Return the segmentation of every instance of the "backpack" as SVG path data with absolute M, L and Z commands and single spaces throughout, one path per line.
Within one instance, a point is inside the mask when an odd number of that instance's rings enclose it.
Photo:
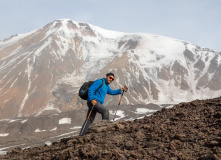
M 81 86 L 79 91 L 79 95 L 81 99 L 86 100 L 88 99 L 88 90 L 90 87 L 95 81 L 89 81 L 87 82 L 86 82 Z M 95 92 L 95 95 L 97 91 L 99 91 L 97 90 L 101 88 L 103 84 L 103 80 L 101 78 L 102 82 L 102 83 L 99 87 Z

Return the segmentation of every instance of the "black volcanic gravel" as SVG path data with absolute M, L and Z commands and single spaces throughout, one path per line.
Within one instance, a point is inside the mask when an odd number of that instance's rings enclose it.
M 55 142 L 50 146 L 42 146 L 26 149 L 16 148 L 8 152 L 7 155 L 0 156 L 0 159 L 51 159 L 55 160 L 72 159 L 128 159 L 173 160 L 221 160 L 221 97 L 217 98 L 206 100 L 196 100 L 191 102 L 179 104 L 170 109 L 163 109 L 148 117 L 142 119 L 131 121 L 122 121 L 114 122 L 102 121 L 94 123 L 91 127 L 87 135 L 81 137 L 79 136 L 63 139 L 59 142 Z

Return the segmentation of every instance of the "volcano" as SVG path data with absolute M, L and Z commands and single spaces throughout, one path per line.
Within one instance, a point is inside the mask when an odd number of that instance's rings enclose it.
M 86 81 L 102 78 L 110 71 L 116 75 L 116 80 L 111 86 L 114 90 L 126 84 L 129 88 L 127 97 L 123 99 L 122 104 L 132 105 L 154 103 L 169 104 L 201 99 L 218 97 L 221 92 L 221 52 L 197 46 L 188 42 L 161 36 L 144 33 L 124 33 L 107 30 L 92 25 L 87 23 L 82 23 L 67 19 L 61 19 L 50 23 L 40 29 L 23 34 L 19 34 L 8 38 L 0 42 L 0 119 L 6 119 L 30 116 L 47 115 L 80 109 L 86 104 L 78 96 L 78 91 L 81 85 Z M 115 105 L 119 97 L 106 97 L 105 105 Z

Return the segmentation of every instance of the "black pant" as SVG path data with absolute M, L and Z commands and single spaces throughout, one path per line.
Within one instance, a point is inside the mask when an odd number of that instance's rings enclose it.
M 102 116 L 102 120 L 109 120 L 109 110 L 103 106 L 103 105 L 98 102 L 97 103 L 94 107 L 93 107 L 92 103 L 88 101 L 87 103 L 88 109 L 89 107 L 86 119 L 87 120 L 87 118 L 92 108 L 93 108 L 93 109 L 88 120 L 88 121 L 85 121 L 80 132 L 81 137 L 83 134 L 84 136 L 87 131 L 89 127 L 93 122 L 95 118 L 97 112 L 101 114 Z

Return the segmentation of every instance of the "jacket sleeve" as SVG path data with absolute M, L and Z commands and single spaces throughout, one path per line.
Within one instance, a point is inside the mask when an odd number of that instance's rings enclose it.
M 103 81 L 99 79 L 95 81 L 88 90 L 88 101 L 89 101 L 93 100 L 95 95 L 95 91 L 101 86 L 102 82 Z
M 112 90 L 109 85 L 108 87 L 107 94 L 114 95 L 122 94 L 121 93 L 121 88 L 116 90 Z

